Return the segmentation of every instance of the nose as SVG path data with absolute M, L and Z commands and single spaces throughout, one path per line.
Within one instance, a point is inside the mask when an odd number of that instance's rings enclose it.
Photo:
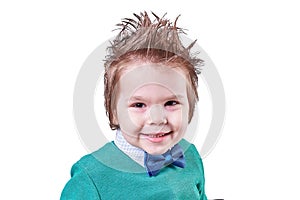
M 167 122 L 167 120 L 163 106 L 156 104 L 154 105 L 152 105 L 148 111 L 148 116 L 147 120 L 148 124 L 153 124 L 157 125 L 166 124 Z

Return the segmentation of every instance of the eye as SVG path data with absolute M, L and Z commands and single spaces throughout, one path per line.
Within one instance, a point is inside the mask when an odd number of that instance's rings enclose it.
M 137 108 L 143 108 L 147 106 L 143 103 L 135 103 L 130 106 Z
M 165 104 L 165 106 L 174 106 L 179 104 L 179 102 L 177 101 L 172 101 L 174 100 L 170 101 L 167 101 Z

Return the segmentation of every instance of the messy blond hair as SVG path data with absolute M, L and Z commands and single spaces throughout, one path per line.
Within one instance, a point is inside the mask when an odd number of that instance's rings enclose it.
M 173 24 L 169 19 L 165 19 L 165 14 L 162 18 L 151 12 L 155 19 L 152 21 L 146 12 L 138 14 L 133 14 L 137 19 L 128 18 L 124 18 L 117 26 L 120 31 L 107 49 L 108 52 L 104 64 L 105 69 L 104 80 L 104 92 L 106 113 L 109 118 L 111 129 L 116 129 L 120 126 L 114 122 L 114 109 L 116 99 L 112 98 L 115 87 L 116 86 L 121 74 L 125 67 L 134 62 L 145 62 L 159 64 L 163 64 L 168 66 L 181 68 L 185 72 L 191 87 L 192 91 L 187 90 L 190 94 L 189 105 L 189 123 L 193 115 L 195 105 L 198 100 L 197 85 L 198 87 L 198 78 L 197 74 L 201 73 L 201 67 L 204 61 L 199 58 L 194 54 L 191 53 L 191 49 L 196 42 L 196 40 L 186 47 L 182 43 L 179 37 L 179 35 L 184 33 L 183 29 L 177 27 L 177 21 L 180 15 L 175 20 Z

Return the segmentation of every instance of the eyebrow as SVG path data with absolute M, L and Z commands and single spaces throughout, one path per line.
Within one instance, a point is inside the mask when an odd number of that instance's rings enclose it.
M 133 96 L 127 99 L 130 101 L 143 101 L 148 100 L 142 96 Z M 165 99 L 163 100 L 172 99 L 180 99 L 178 100 L 184 99 L 184 95 L 183 95 L 177 94 L 179 95 L 174 95 L 168 96 L 162 99 Z

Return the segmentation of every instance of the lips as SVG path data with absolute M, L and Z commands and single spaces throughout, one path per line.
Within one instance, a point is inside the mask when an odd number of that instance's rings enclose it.
M 145 134 L 141 134 L 145 136 L 145 139 L 149 140 L 151 142 L 155 143 L 159 143 L 165 140 L 167 136 L 171 134 L 173 132 L 171 131 L 167 132 L 153 133 Z
M 147 134 L 144 134 L 151 138 L 157 138 L 162 137 L 171 133 L 171 130 L 170 132 L 162 133 Z

